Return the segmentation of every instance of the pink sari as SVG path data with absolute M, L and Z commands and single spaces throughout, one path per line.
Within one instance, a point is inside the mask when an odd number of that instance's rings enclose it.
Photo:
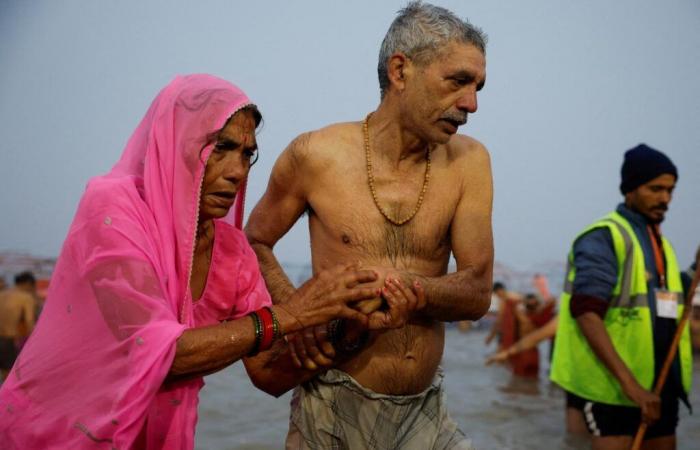
M 208 75 L 177 77 L 159 93 L 128 143 L 121 159 L 108 174 L 90 180 L 57 262 L 41 319 L 0 391 L 0 449 L 193 449 L 200 379 L 168 385 L 163 382 L 174 360 L 176 339 L 187 329 L 237 318 L 270 303 L 256 259 L 241 229 L 244 189 L 239 192 L 230 219 L 215 221 L 215 243 L 207 283 L 202 297 L 194 303 L 189 288 L 201 186 L 205 165 L 213 146 L 204 144 L 207 135 L 223 127 L 230 116 L 250 102 L 244 93 L 230 83 Z

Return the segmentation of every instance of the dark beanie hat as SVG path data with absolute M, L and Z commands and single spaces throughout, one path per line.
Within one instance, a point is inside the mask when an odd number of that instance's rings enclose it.
M 620 189 L 623 195 L 663 174 L 668 174 L 673 175 L 677 181 L 678 175 L 676 167 L 670 159 L 664 154 L 642 143 L 626 152 L 624 156 L 624 160 L 621 169 L 621 180 Z

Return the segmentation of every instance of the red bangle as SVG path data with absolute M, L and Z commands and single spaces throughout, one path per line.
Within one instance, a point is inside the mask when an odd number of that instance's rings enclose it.
M 260 344 L 259 351 L 263 351 L 267 350 L 271 347 L 275 337 L 274 328 L 274 322 L 270 310 L 266 308 L 261 308 L 256 312 L 260 318 L 262 323 L 263 336 Z

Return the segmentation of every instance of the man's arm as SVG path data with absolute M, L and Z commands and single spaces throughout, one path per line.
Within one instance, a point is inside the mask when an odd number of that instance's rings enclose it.
M 660 400 L 658 396 L 642 388 L 615 349 L 603 321 L 617 278 L 617 262 L 610 233 L 607 229 L 601 228 L 589 232 L 574 243 L 574 262 L 577 272 L 572 289 L 570 311 L 591 348 L 598 358 L 618 381 L 626 396 L 641 408 L 643 420 L 648 423 L 657 420 L 660 414 Z
M 602 319 L 595 312 L 587 312 L 576 318 L 580 329 L 593 351 L 605 366 L 619 382 L 626 396 L 642 408 L 642 419 L 647 423 L 651 423 L 660 417 L 660 397 L 641 387 L 629 369 L 618 355 L 606 330 Z
M 302 214 L 307 205 L 307 198 L 304 184 L 305 176 L 300 176 L 302 163 L 309 140 L 309 133 L 301 135 L 291 142 L 275 163 L 265 193 L 253 210 L 245 228 L 246 235 L 257 256 L 265 282 L 275 304 L 282 303 L 288 299 L 295 290 L 294 286 L 288 278 L 273 253 L 274 246 L 291 228 Z
M 434 319 L 442 321 L 475 320 L 483 316 L 489 308 L 491 299 L 493 260 L 493 243 L 491 219 L 493 193 L 490 163 L 488 152 L 480 143 L 470 140 L 469 145 L 477 147 L 469 150 L 471 155 L 458 161 L 463 166 L 464 172 L 462 177 L 461 196 L 452 221 L 450 235 L 453 254 L 457 263 L 457 271 L 440 277 L 426 277 L 408 274 L 409 278 L 417 279 L 423 284 L 427 300 L 427 304 L 422 313 Z
M 27 333 L 31 333 L 34 327 L 35 323 L 35 303 L 36 301 L 32 295 L 26 293 L 26 298 L 23 302 L 22 306 L 23 310 L 22 312 L 26 327 Z
M 257 256 L 265 282 L 274 304 L 285 303 L 296 290 L 284 272 L 273 252 L 274 245 L 289 231 L 303 213 L 307 205 L 307 198 L 305 180 L 310 176 L 303 165 L 308 153 L 310 133 L 305 133 L 293 140 L 280 156 L 274 165 L 265 193 L 253 210 L 245 228 L 246 235 Z M 319 370 L 316 365 L 308 365 L 316 370 L 305 369 L 299 364 L 294 364 L 294 357 L 285 341 L 275 343 L 272 349 L 257 356 L 244 359 L 247 372 L 256 387 L 275 396 L 279 396 L 296 385 L 310 379 L 328 367 Z M 299 339 L 312 340 L 313 330 L 307 330 L 289 337 L 290 340 Z M 332 361 L 321 354 L 315 357 L 327 367 Z M 327 355 L 336 355 L 332 347 L 323 349 Z M 310 349 L 318 349 L 313 345 L 309 345 Z

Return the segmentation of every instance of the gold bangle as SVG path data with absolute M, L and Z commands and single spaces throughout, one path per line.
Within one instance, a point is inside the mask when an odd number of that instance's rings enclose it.
M 272 318 L 273 324 L 273 339 L 275 340 L 281 338 L 284 334 L 281 329 L 277 316 L 272 307 L 266 307 L 266 308 L 270 313 Z

